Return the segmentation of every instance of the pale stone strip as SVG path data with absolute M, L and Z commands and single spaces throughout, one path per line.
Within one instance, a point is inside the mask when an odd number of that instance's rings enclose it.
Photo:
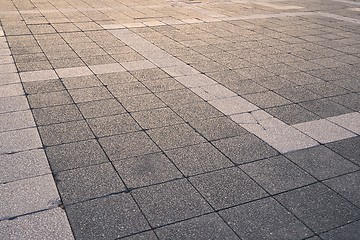
M 22 82 L 43 81 L 46 80 L 57 79 L 58 77 L 55 71 L 53 70 L 43 70 L 41 71 L 22 72 L 21 71 L 20 75 Z
M 360 113 L 358 112 L 352 112 L 354 113 L 350 113 L 328 118 L 326 119 L 340 126 L 357 134 L 360 135 Z

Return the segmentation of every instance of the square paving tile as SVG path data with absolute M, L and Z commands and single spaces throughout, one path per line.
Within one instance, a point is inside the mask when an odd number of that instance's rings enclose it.
M 215 108 L 209 104 L 205 102 L 201 101 L 203 102 L 197 102 L 186 104 L 180 107 L 174 107 L 173 110 L 181 117 L 186 121 L 198 120 L 203 119 L 211 118 L 223 116 L 223 114 Z
M 23 111 L 13 112 L 0 114 L 0 132 L 22 129 L 26 128 L 35 127 L 35 123 L 32 114 L 30 110 L 27 110 Z
M 65 88 L 61 81 L 59 79 L 55 79 L 53 80 L 39 81 L 29 82 L 25 82 L 23 83 L 24 89 L 27 94 L 31 94 L 46 93 L 63 91 L 66 89 Z
M 197 144 L 205 141 L 205 139 L 195 132 L 196 131 L 186 124 L 182 124 L 178 125 L 174 125 L 155 129 L 153 129 L 146 131 L 156 144 L 163 150 L 167 150 L 180 147 Z
M 133 195 L 147 219 L 149 220 L 151 226 L 156 227 L 193 217 L 205 214 L 211 212 L 211 208 L 194 188 L 185 180 L 179 180 L 144 188 L 133 191 Z
M 72 89 L 68 91 L 75 102 L 75 103 L 79 103 L 84 102 L 93 101 L 105 99 L 109 99 L 113 97 L 108 90 L 104 87 L 100 87 L 83 88 L 79 89 Z
M 83 66 L 79 67 L 64 68 L 54 69 L 60 78 L 75 77 L 81 76 L 92 75 L 92 73 L 89 68 L 85 66 Z
M 28 102 L 25 96 L 14 96 L 16 97 L 12 97 L 2 98 L 1 101 L 0 109 L 0 113 L 13 112 L 18 111 L 30 109 L 29 108 Z
M 129 114 L 119 114 L 121 115 L 104 116 L 106 117 L 95 118 L 87 120 L 88 123 L 90 127 L 94 133 L 97 137 L 111 136 L 112 135 L 125 133 L 137 131 L 141 129 L 140 127 L 135 121 Z
M 106 197 L 71 205 L 66 207 L 66 211 L 73 231 L 76 239 L 91 239 L 95 240 L 100 239 L 113 239 L 133 234 L 141 231 L 148 230 L 149 226 L 140 211 L 137 207 L 136 204 L 129 194 L 123 193 Z
M 253 161 L 278 155 L 277 151 L 267 144 L 255 136 L 250 134 L 244 134 L 244 135 L 228 138 L 223 139 L 212 142 L 219 150 L 227 156 L 234 162 L 238 164 L 241 164 Z
M 237 97 L 233 97 L 220 99 L 209 101 L 210 104 L 220 111 L 226 115 L 230 115 L 247 112 L 253 111 L 258 109 L 259 108 L 245 99 L 239 96 L 235 96 Z
M 224 169 L 209 173 L 204 174 L 189 178 L 189 180 L 193 185 L 214 208 L 218 210 L 219 209 L 226 208 L 257 199 L 267 196 L 267 193 L 258 185 L 252 180 L 242 171 L 238 168 L 234 167 L 235 168 Z
M 144 155 L 152 153 L 159 152 L 160 150 L 150 138 L 143 132 L 135 132 L 133 133 L 129 133 L 125 134 L 101 138 L 99 140 L 100 143 L 109 157 L 111 161 L 115 161 L 120 160 L 126 158 Z
M 66 78 L 62 79 L 62 81 L 67 89 L 72 89 L 81 88 L 92 87 L 101 86 L 102 84 L 97 78 L 95 75 L 87 75 L 89 76 L 85 76 Z
M 126 240 L 158 240 L 158 238 L 153 231 L 147 231 L 145 232 L 144 232 L 133 235 L 123 238 L 121 239 Z
M 0 98 L 10 97 L 13 96 L 17 96 L 24 95 L 24 92 L 22 88 L 21 84 L 17 83 L 15 84 L 2 85 L 0 89 Z
M 40 70 L 40 71 L 22 72 L 20 75 L 22 82 L 42 81 L 47 80 L 54 79 L 58 79 L 58 77 L 55 72 L 54 70 Z
M 105 163 L 103 164 L 95 165 L 87 167 L 79 168 L 71 170 L 60 172 L 55 175 L 56 184 L 64 204 L 70 204 L 75 203 L 86 200 L 100 197 L 119 192 L 125 191 L 124 185 L 114 169 L 110 163 Z
M 118 63 L 108 63 L 106 64 L 92 65 L 88 67 L 96 74 L 101 74 L 110 73 L 119 72 L 123 72 L 126 70 Z
M 146 94 L 142 95 L 130 96 L 118 98 L 120 102 L 124 106 L 127 111 L 132 112 L 147 110 L 165 107 L 166 106 L 158 97 L 153 94 Z
M 162 70 L 158 68 L 152 68 L 150 69 L 146 69 L 131 71 L 131 74 L 136 77 L 139 81 L 147 81 L 159 79 L 171 77 L 169 75 Z
M 248 175 L 264 188 L 271 194 L 276 194 L 278 193 L 310 184 L 316 181 L 316 180 L 303 170 L 298 167 L 283 156 L 279 156 L 243 165 L 241 167 Z
M 315 184 L 310 186 L 305 187 L 278 195 L 276 198 L 279 201 L 288 209 L 309 227 L 317 233 L 329 230 L 333 228 L 341 226 L 349 222 L 360 219 L 360 210 L 338 195 L 333 191 L 321 184 Z
M 328 147 L 332 150 L 351 161 L 357 163 L 359 166 L 360 162 L 360 148 L 358 147 L 360 143 L 360 137 L 358 136 L 356 137 L 347 139 L 327 144 L 325 145 Z
M 94 136 L 87 124 L 83 121 L 72 121 L 74 122 L 69 122 L 39 127 L 39 131 L 43 144 L 46 146 L 79 141 L 94 138 Z
M 38 126 L 51 124 L 60 123 L 71 121 L 81 120 L 83 119 L 80 112 L 74 104 L 69 104 L 71 105 L 65 105 L 50 107 L 45 108 L 33 109 L 33 112 L 34 118 Z
M 355 113 L 350 113 L 332 117 L 326 119 L 340 126 L 357 134 L 360 135 L 360 113 L 358 112 L 353 112 Z
M 360 222 L 358 221 L 346 225 L 339 228 L 337 228 L 326 233 L 324 233 L 320 235 L 322 239 L 327 240 L 345 239 L 350 240 L 357 240 L 360 235 Z
M 271 91 L 266 91 L 268 92 L 255 93 L 247 95 L 244 96 L 244 98 L 248 100 L 257 106 L 261 108 L 266 108 L 284 105 L 289 104 L 292 102 Z
M 206 215 L 177 223 L 160 228 L 155 230 L 157 235 L 161 239 L 168 239 L 179 240 L 186 239 L 190 240 L 205 239 L 221 239 L 232 240 L 239 239 L 236 235 L 225 223 L 217 214 L 209 214 Z
M 101 148 L 99 144 L 94 140 L 87 140 L 85 141 L 71 143 L 49 147 L 45 149 L 51 168 L 53 172 L 57 172 L 72 169 L 94 165 L 106 162 L 109 162 L 104 152 Z
M 115 96 L 117 97 L 130 96 L 145 94 L 150 93 L 150 92 L 142 83 L 138 82 L 130 82 L 132 83 L 127 83 L 114 85 L 110 85 L 108 86 L 108 90 Z
M 81 112 L 84 116 L 86 118 L 91 118 L 107 116 L 125 113 L 126 111 L 120 103 L 115 99 L 106 99 L 104 100 L 94 101 L 82 103 L 79 103 L 78 106 Z
M 136 82 L 138 81 L 133 75 L 128 72 L 119 72 L 117 73 L 99 74 L 97 76 L 104 85 L 112 85 L 128 83 L 132 82 Z
M 187 89 L 179 89 L 181 90 L 176 90 L 156 93 L 157 96 L 166 104 L 171 107 L 180 107 L 186 104 L 192 103 L 194 102 L 203 101 L 203 100 L 191 91 Z
M 273 91 L 285 98 L 295 103 L 313 100 L 316 99 L 322 98 L 321 95 L 315 93 L 309 90 L 308 85 L 304 85 L 306 86 L 295 86 L 293 87 L 281 88 Z
M 266 109 L 266 113 L 267 112 L 275 117 L 288 124 L 291 125 L 299 123 L 311 121 L 320 119 L 320 116 L 317 115 L 309 111 L 297 104 L 289 104 L 291 105 L 287 105 L 271 108 Z
M 344 158 L 331 150 L 321 145 L 315 147 L 293 152 L 286 154 L 286 157 L 315 177 L 321 180 L 333 177 L 357 170 L 360 168 Z
M 359 105 L 360 99 L 360 94 L 352 93 L 351 94 L 347 94 L 329 98 L 330 100 L 335 102 L 346 107 L 355 111 L 360 111 L 360 103 Z
M 69 94 L 65 91 L 59 91 L 61 92 L 42 93 L 30 95 L 28 97 L 29 104 L 31 108 L 38 108 L 49 107 L 73 103 L 73 102 Z
M 311 236 L 312 232 L 301 222 L 291 214 L 282 206 L 272 198 L 266 198 L 222 211 L 221 210 L 220 214 L 234 231 L 243 239 L 302 239 Z
M 7 153 L 11 153 L 39 148 L 41 148 L 42 144 L 40 139 L 39 134 L 36 128 L 28 128 L 26 129 L 17 130 L 6 132 L 0 132 L 0 154 Z
M 167 126 L 181 123 L 185 123 L 178 115 L 169 108 L 159 108 L 157 109 L 149 110 L 131 113 L 135 120 L 139 123 L 141 127 L 145 129 L 149 129 Z
M 155 153 L 153 154 L 145 155 L 132 158 L 129 158 L 114 162 L 114 165 L 117 170 L 127 186 L 127 187 L 131 188 L 135 188 L 150 185 L 167 181 L 177 178 L 181 178 L 182 175 L 163 153 Z
M 141 82 L 151 91 L 155 93 L 157 92 L 161 92 L 174 90 L 186 88 L 181 84 L 177 82 L 177 81 L 172 78 L 162 78 L 154 80 L 146 81 Z
M 341 105 L 327 99 L 320 99 L 316 100 L 308 101 L 300 103 L 300 107 L 301 106 L 310 111 L 325 118 L 339 115 L 347 113 L 352 112 L 351 110 Z

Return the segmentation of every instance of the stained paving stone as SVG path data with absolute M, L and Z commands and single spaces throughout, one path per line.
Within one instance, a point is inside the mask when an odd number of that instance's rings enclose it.
M 70 204 L 79 202 L 108 195 L 125 191 L 124 185 L 114 169 L 110 163 L 105 163 L 96 165 L 74 169 L 73 170 L 63 171 L 56 174 L 55 177 L 56 184 L 64 204 Z
M 44 93 L 57 92 L 65 90 L 64 86 L 60 80 L 59 79 L 55 79 L 53 80 L 39 81 L 29 82 L 25 82 L 23 83 L 24 89 L 27 94 L 33 94 Z
M 129 158 L 114 162 L 114 166 L 124 181 L 127 187 L 132 188 L 136 188 L 163 182 L 171 180 L 182 177 L 182 175 L 163 153 L 155 153 L 136 157 L 132 158 Z
M 55 106 L 74 103 L 73 102 L 69 94 L 65 91 L 58 91 L 60 92 L 42 93 L 30 95 L 28 97 L 29 104 L 31 108 L 39 108 Z
M 148 110 L 131 113 L 131 114 L 141 127 L 145 129 L 149 129 L 168 126 L 171 125 L 179 124 L 180 123 L 184 123 L 184 122 L 174 111 L 169 108 L 157 108 L 159 109 Z
M 136 204 L 129 194 L 123 193 L 71 205 L 65 207 L 74 235 L 76 239 L 113 239 L 123 237 L 142 231 L 147 230 L 150 228 L 145 219 L 136 205 Z
M 204 214 L 212 211 L 211 208 L 200 195 L 186 180 L 178 180 L 162 184 L 143 188 L 133 191 L 133 195 L 147 219 L 149 220 L 151 226 L 156 227 Z
M 225 169 L 189 178 L 189 180 L 193 185 L 202 195 L 215 209 L 219 209 L 231 207 L 237 205 L 267 196 L 267 193 L 244 173 L 238 168 L 234 167 L 234 168 Z
M 50 107 L 45 108 L 33 109 L 33 113 L 35 121 L 38 126 L 44 125 L 48 125 L 57 123 L 61 123 L 71 121 L 81 120 L 83 119 L 80 112 L 74 104 L 69 104 L 71 105 L 65 105 Z
M 241 164 L 261 159 L 266 158 L 273 156 L 278 155 L 277 151 L 267 144 L 260 139 L 253 135 L 248 134 L 244 134 L 244 135 L 228 138 L 223 139 L 212 142 L 217 148 L 234 162 L 238 164 Z
M 347 223 L 360 219 L 360 213 L 359 209 L 337 194 L 325 186 L 319 183 L 281 194 L 275 197 L 279 201 L 291 212 L 307 225 L 309 227 L 317 233 L 333 229 L 333 228 L 341 226 Z
M 280 204 L 272 198 L 266 198 L 228 209 L 220 212 L 220 214 L 229 225 L 242 239 L 302 239 L 308 237 L 314 234 L 308 228 L 293 215 L 289 212 Z
M 351 223 L 341 227 L 337 228 L 326 233 L 324 233 L 320 235 L 322 239 L 327 240 L 343 239 L 354 240 L 358 239 L 358 238 L 360 234 L 360 222 L 358 221 Z
M 334 177 L 354 171 L 358 170 L 360 168 L 349 161 L 331 150 L 321 145 L 318 146 L 293 152 L 286 154 L 286 157 L 305 170 L 313 176 L 321 180 Z
M 271 194 L 276 194 L 281 192 L 286 191 L 306 185 L 310 184 L 315 182 L 316 180 L 303 170 L 298 167 L 294 164 L 290 163 L 285 157 L 281 156 L 275 157 L 247 164 L 241 166 L 241 170 L 242 169 L 253 179 Z
M 213 213 L 214 214 L 210 214 L 184 221 L 156 229 L 155 231 L 159 239 L 194 239 L 222 239 L 226 240 L 235 239 L 240 239 L 225 223 L 218 215 Z
M 108 162 L 108 160 L 104 152 L 98 143 L 94 140 L 88 140 L 77 142 L 48 147 L 45 149 L 48 159 L 50 165 L 53 172 L 57 172 L 72 169 L 80 168 L 98 164 Z

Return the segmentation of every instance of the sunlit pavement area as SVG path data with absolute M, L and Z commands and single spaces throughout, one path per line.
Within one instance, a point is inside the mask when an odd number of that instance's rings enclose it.
M 0 0 L 0 239 L 132 239 L 276 239 L 347 240 L 360 239 L 360 0 L 152 0 L 148 1 L 120 0 Z

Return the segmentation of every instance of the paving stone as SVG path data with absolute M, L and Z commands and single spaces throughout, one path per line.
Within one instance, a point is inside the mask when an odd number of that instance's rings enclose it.
M 220 214 L 233 230 L 243 239 L 277 239 L 281 238 L 286 239 L 302 239 L 311 236 L 312 232 L 301 222 L 297 219 L 282 206 L 272 198 L 267 198 L 225 210 L 220 212 Z
M 221 112 L 225 114 L 226 115 L 231 115 L 246 112 L 253 111 L 258 109 L 258 107 L 249 102 L 243 98 L 239 96 L 235 97 L 233 97 L 220 99 L 209 101 L 209 103 Z
M 45 93 L 56 92 L 65 90 L 64 86 L 60 80 L 58 79 L 54 80 L 46 80 L 42 81 L 26 82 L 23 83 L 24 89 L 27 94 L 32 94 Z
M 79 103 L 78 106 L 81 112 L 84 116 L 86 118 L 91 118 L 100 117 L 125 113 L 126 111 L 118 101 L 114 99 L 105 99 L 107 100 L 91 101 L 92 102 Z
M 333 117 L 328 118 L 326 119 L 340 126 L 357 134 L 360 135 L 360 113 L 358 112 L 353 112 L 355 113 L 350 113 Z
M 138 82 L 130 82 L 132 83 L 127 83 L 114 85 L 110 85 L 108 86 L 108 90 L 115 96 L 117 97 L 130 96 L 145 94 L 150 93 L 150 92 L 142 83 Z
M 115 73 L 101 74 L 97 75 L 97 76 L 103 84 L 107 85 L 111 85 L 127 83 L 134 82 L 138 81 L 133 75 L 128 72 L 117 72 L 119 73 Z
M 174 224 L 163 227 L 155 230 L 157 235 L 161 239 L 172 239 L 176 240 L 185 239 L 222 239 L 226 240 L 235 239 L 239 239 L 236 235 L 225 223 L 217 214 L 209 214 L 203 216 L 184 221 Z
M 282 77 L 301 86 L 303 85 L 319 83 L 324 82 L 321 79 L 311 75 L 305 72 L 295 72 L 297 73 L 293 73 L 282 75 L 281 75 Z
M 338 141 L 332 143 L 326 144 L 327 147 L 344 157 L 353 162 L 359 165 L 360 163 L 360 149 L 356 146 L 359 146 L 360 141 L 360 137 L 356 137 Z
M 313 121 L 292 125 L 296 128 L 321 143 L 327 143 L 356 136 L 355 134 L 343 128 L 336 125 L 325 119 L 324 119 Z
M 191 88 L 191 92 L 192 91 L 206 101 L 214 100 L 219 99 L 231 97 L 235 97 L 236 95 L 235 93 L 223 86 L 219 84 L 213 84 L 213 85 Z
M 52 175 L 45 175 L 36 177 L 13 182 L 0 185 L 0 199 L 2 203 L 5 207 L 0 210 L 0 220 L 7 219 L 17 216 L 37 211 L 49 209 L 56 207 L 60 200 Z
M 88 67 L 84 66 L 83 67 L 79 67 L 63 68 L 55 69 L 56 72 L 60 78 L 76 77 L 81 76 L 92 75 L 92 73 Z
M 26 111 L 22 111 L 7 113 L 0 114 L 0 132 L 2 132 L 20 129 L 26 128 L 35 127 L 35 123 L 32 114 L 30 110 L 24 110 Z
M 58 77 L 55 72 L 54 70 L 40 70 L 40 71 L 22 72 L 21 71 L 20 75 L 22 82 L 43 81 L 45 80 L 58 79 Z
M 153 129 L 146 131 L 156 144 L 163 150 L 167 150 L 175 148 L 187 146 L 197 144 L 205 141 L 205 139 L 195 132 L 196 131 L 186 124 L 182 124 L 178 125 L 174 125 L 155 129 Z
M 130 237 L 121 238 L 124 240 L 156 240 L 158 239 L 154 232 L 152 231 L 146 231 L 148 232 L 144 232 L 129 236 Z
M 20 81 L 19 75 L 16 73 L 3 73 L 1 74 L 0 75 L 0 85 L 12 84 L 13 83 L 19 83 Z
M 0 154 L 7 153 L 7 154 L 22 151 L 34 149 L 43 147 L 42 146 L 42 145 L 38 132 L 36 128 L 26 128 L 28 129 L 14 130 L 16 131 L 4 132 L 0 133 Z
M 357 206 L 360 206 L 360 202 L 359 197 L 360 193 L 359 189 L 360 187 L 359 182 L 360 184 L 360 173 L 358 170 L 357 172 L 351 173 L 341 176 L 325 181 L 324 182 L 327 186 L 334 190 Z
M 38 108 L 49 107 L 67 104 L 72 104 L 73 102 L 69 94 L 65 91 L 59 91 L 61 92 L 42 93 L 30 95 L 28 97 L 29 104 L 31 108 Z
M 216 82 L 205 75 L 203 74 L 199 74 L 197 75 L 193 75 L 177 77 L 175 79 L 186 87 L 190 88 L 195 87 L 205 86 L 210 85 L 216 84 Z
M 123 193 L 106 197 L 71 205 L 66 207 L 66 211 L 70 221 L 70 223 L 76 239 L 113 239 L 122 237 L 150 229 L 144 217 L 136 206 L 136 204 L 129 194 Z
M 166 106 L 156 95 L 152 94 L 145 94 L 143 95 L 129 96 L 118 98 L 121 104 L 124 106 L 127 111 L 132 112 L 147 110 L 153 109 L 162 108 Z
M 51 172 L 46 156 L 43 150 L 38 149 L 17 153 L 0 155 L 0 183 L 4 183 L 33 177 L 41 175 L 50 174 Z
M 308 101 L 300 103 L 300 107 L 301 106 L 310 111 L 325 118 L 339 115 L 347 113 L 352 112 L 351 110 L 327 99 L 318 99 L 320 100 L 316 100 Z
M 327 148 L 323 146 L 317 146 L 315 147 L 306 149 L 286 154 L 286 157 L 311 174 L 318 179 L 322 180 L 344 174 L 350 172 L 355 171 L 359 169 L 358 167 L 339 155 Z
M 141 127 L 145 129 L 149 129 L 167 126 L 181 123 L 185 122 L 174 112 L 169 108 L 158 108 L 160 109 L 156 109 L 143 111 L 131 113 L 134 119 L 138 122 Z
M 282 156 L 275 157 L 247 164 L 241 166 L 241 170 L 242 169 L 253 179 L 271 194 L 276 194 L 281 192 L 286 191 L 306 185 L 310 184 L 316 181 L 316 180 L 303 170 L 298 167 Z
M 120 192 L 125 191 L 124 185 L 114 169 L 110 163 L 106 163 L 102 164 L 96 165 L 60 172 L 55 175 L 55 178 L 60 195 L 64 204 L 70 204 L 75 203 L 86 200 L 96 198 Z
M 345 239 L 351 240 L 355 240 L 359 237 L 360 233 L 360 222 L 358 221 L 351 223 L 341 227 L 337 228 L 326 233 L 324 233 L 320 235 L 322 239 L 326 240 Z
M 75 102 L 76 103 L 77 103 L 100 100 L 104 99 L 108 99 L 112 98 L 112 96 L 108 90 L 104 87 L 101 86 L 99 87 L 84 88 L 78 89 L 73 89 L 69 90 L 70 95 L 71 95 Z
M 48 125 L 57 123 L 61 123 L 71 121 L 81 120 L 83 119 L 80 113 L 80 112 L 74 104 L 70 104 L 72 105 L 64 105 L 45 108 L 33 109 L 34 118 L 38 126 L 44 125 Z
M 205 119 L 190 121 L 190 125 L 195 128 L 198 132 L 208 140 L 210 141 L 219 139 L 232 137 L 240 135 L 247 133 L 247 131 L 231 120 L 229 118 L 225 117 L 219 117 L 217 118 L 213 118 Z
M 49 163 L 53 172 L 57 172 L 72 169 L 80 168 L 98 164 L 108 162 L 108 160 L 104 152 L 101 148 L 99 144 L 94 140 L 88 140 L 79 142 L 64 144 L 45 148 Z
M 126 62 L 122 62 L 121 64 L 126 70 L 131 71 L 146 69 L 149 69 L 157 67 L 154 64 L 147 60 L 138 60 L 136 61 Z
M 360 105 L 358 104 L 360 101 L 360 95 L 355 93 L 350 93 L 352 94 L 347 94 L 339 96 L 329 98 L 330 100 L 335 102 L 346 107 L 355 111 L 360 111 Z
M 151 226 L 156 227 L 182 220 L 211 212 L 211 208 L 194 188 L 185 180 L 178 180 L 162 184 L 143 188 L 133 191 L 133 195 L 143 213 L 149 221 Z
M 307 101 L 321 98 L 321 95 L 318 94 L 311 91 L 312 88 L 310 87 L 308 89 L 308 86 L 312 86 L 313 85 L 307 85 L 303 86 L 299 86 L 284 88 L 280 88 L 273 91 L 280 95 L 295 103 Z
M 25 96 L 17 96 L 13 97 L 9 97 L 3 98 L 1 100 L 0 109 L 0 113 L 12 112 L 25 110 L 29 109 L 29 106 L 27 100 Z
M 144 155 L 152 153 L 159 152 L 160 150 L 148 136 L 143 132 L 135 132 L 133 133 L 129 133 L 125 134 L 101 138 L 99 140 L 100 143 L 109 157 L 111 161 L 115 161 L 120 160 L 126 158 Z
M 74 121 L 70 122 L 38 127 L 39 131 L 42 141 L 45 146 L 56 145 L 64 143 L 68 143 L 73 142 L 94 138 L 94 136 L 90 129 L 84 121 Z
M 223 114 L 215 108 L 213 107 L 209 104 L 205 102 L 196 102 L 192 103 L 186 104 L 180 107 L 174 107 L 173 110 L 181 117 L 186 121 L 198 120 L 203 119 L 218 117 L 223 116 Z
M 179 107 L 184 105 L 187 104 L 200 101 L 200 102 L 204 101 L 202 99 L 188 89 L 179 89 L 181 90 L 176 90 L 156 93 L 157 96 L 166 104 L 171 107 Z
M 151 91 L 155 93 L 158 92 L 170 91 L 172 90 L 183 89 L 184 87 L 184 86 L 172 78 L 164 78 L 160 79 L 145 81 L 141 82 Z
M 290 101 L 271 91 L 269 91 L 265 92 L 257 93 L 246 95 L 243 97 L 248 100 L 257 106 L 261 108 L 266 108 L 284 105 L 286 104 L 290 104 L 291 103 Z
M 24 95 L 24 92 L 22 88 L 21 84 L 18 83 L 14 84 L 2 85 L 0 89 L 0 98 L 2 98 L 16 96 Z
M 159 79 L 165 78 L 169 78 L 170 76 L 162 70 L 158 68 L 149 68 L 151 69 L 146 69 L 131 71 L 130 73 L 140 81 L 147 81 Z
M 291 125 L 299 123 L 311 121 L 320 119 L 320 117 L 315 114 L 296 104 L 289 104 L 291 105 L 277 106 L 279 107 L 270 108 L 266 109 L 266 113 L 267 112 L 275 117 L 288 124 Z
M 101 137 L 131 132 L 137 131 L 141 129 L 140 127 L 135 121 L 129 114 L 121 114 L 119 115 L 105 116 L 103 117 L 90 119 L 87 121 L 90 127 L 94 133 L 97 137 Z
M 55 238 L 68 239 L 74 239 L 70 226 L 67 219 L 66 214 L 63 210 L 59 208 L 53 209 L 24 216 L 11 220 L 5 220 L 0 222 L 0 226 L 1 238 L 5 239 L 14 240 L 39 239 L 50 240 Z
M 92 65 L 88 67 L 96 74 L 103 74 L 107 73 L 122 72 L 126 70 L 118 63 L 108 63 L 106 64 Z
M 153 154 L 145 155 L 132 158 L 129 158 L 114 162 L 114 165 L 117 170 L 127 186 L 130 188 L 136 188 L 140 187 L 159 183 L 183 177 L 181 174 L 163 153 L 155 153 Z
M 266 158 L 277 155 L 277 151 L 261 140 L 255 136 L 248 134 L 243 135 L 219 140 L 212 142 L 217 148 L 234 162 L 238 164 L 241 164 L 261 159 Z
M 12 64 L 1 64 L 0 74 L 5 73 L 16 73 L 17 71 L 17 70 L 14 64 L 10 63 Z
M 275 198 L 279 201 L 296 216 L 308 226 L 317 233 L 329 230 L 343 225 L 349 222 L 359 219 L 360 212 L 357 208 L 328 188 L 321 184 L 316 184 L 309 186 L 278 195 Z
M 81 88 L 94 87 L 101 86 L 102 84 L 95 75 L 87 75 L 89 76 L 84 76 L 68 78 L 62 79 L 62 80 L 64 84 L 67 89 L 72 89 Z
M 309 89 L 311 91 L 319 95 L 324 97 L 328 97 L 340 95 L 344 94 L 349 93 L 347 90 L 334 84 L 330 82 L 326 82 L 324 83 L 314 84 L 306 85 L 305 87 Z

